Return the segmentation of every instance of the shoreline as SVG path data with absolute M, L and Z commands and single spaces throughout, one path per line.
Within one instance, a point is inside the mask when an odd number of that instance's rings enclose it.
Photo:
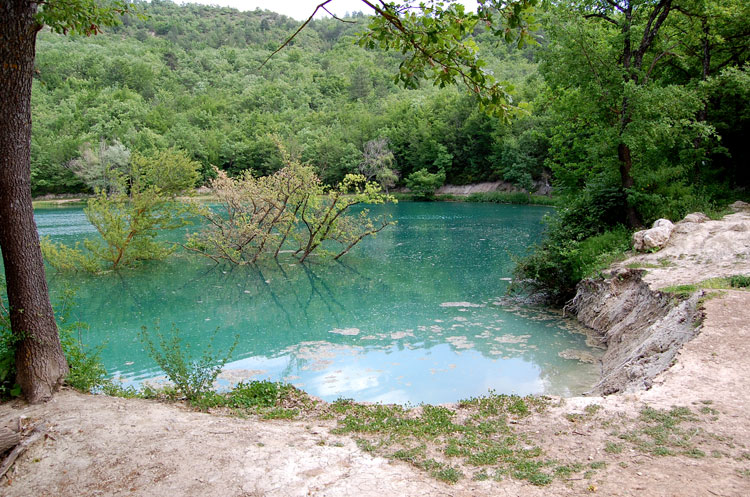
M 716 495 L 741 497 L 750 489 L 750 398 L 742 394 L 750 389 L 750 290 L 714 287 L 694 291 L 695 307 L 701 310 L 700 319 L 686 323 L 696 332 L 690 341 L 665 346 L 673 355 L 666 360 L 666 367 L 643 382 L 626 383 L 614 395 L 539 399 L 543 406 L 527 405 L 528 412 L 505 411 L 501 431 L 478 440 L 500 443 L 511 435 L 514 458 L 529 456 L 528 461 L 512 462 L 551 479 L 535 479 L 519 469 L 496 475 L 484 459 L 461 458 L 462 445 L 452 446 L 451 437 L 460 442 L 463 435 L 429 435 L 421 441 L 425 455 L 420 460 L 406 450 L 419 448 L 402 439 L 396 446 L 378 445 L 388 440 L 387 424 L 373 432 L 342 431 L 347 418 L 335 409 L 355 409 L 356 417 L 382 412 L 405 419 L 421 419 L 434 410 L 448 414 L 451 423 L 499 419 L 489 411 L 463 405 L 447 407 L 418 407 L 403 412 L 382 406 L 324 404 L 293 420 L 265 419 L 257 414 L 242 418 L 223 408 L 204 414 L 179 403 L 89 395 L 64 390 L 47 404 L 30 406 L 18 400 L 0 405 L 0 424 L 21 416 L 30 421 L 47 423 L 50 437 L 33 445 L 17 462 L 11 478 L 0 481 L 4 496 L 24 496 L 92 494 L 246 496 L 319 496 L 446 495 L 461 497 L 506 493 L 522 497 L 548 495 L 693 496 Z M 611 271 L 588 290 L 589 324 L 600 324 L 599 334 L 613 330 L 612 324 L 633 319 L 643 325 L 670 327 L 670 311 L 685 302 L 670 291 L 670 283 L 691 281 L 699 287 L 706 274 L 750 274 L 750 214 L 741 212 L 717 221 L 678 224 L 670 244 L 656 253 L 637 254 L 612 266 Z M 657 308 L 668 312 L 647 311 L 643 300 L 626 298 L 629 308 L 612 297 L 626 297 L 634 282 L 647 303 L 657 297 Z M 637 350 L 643 335 L 637 333 L 608 338 L 628 350 Z M 641 380 L 638 367 L 624 370 L 626 379 Z M 636 361 L 650 356 L 642 350 L 625 358 Z M 441 474 L 424 464 L 444 464 Z M 488 457 L 486 450 L 471 457 Z

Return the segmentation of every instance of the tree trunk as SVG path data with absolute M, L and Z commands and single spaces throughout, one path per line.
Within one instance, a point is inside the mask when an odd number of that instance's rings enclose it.
M 631 173 L 632 167 L 632 161 L 631 152 L 629 146 L 623 142 L 618 145 L 618 157 L 620 164 L 621 185 L 626 196 L 628 190 L 634 186 L 634 180 Z M 625 202 L 626 206 L 626 220 L 629 227 L 634 228 L 643 225 L 636 210 L 626 198 Z
M 35 41 L 39 26 L 34 20 L 37 4 L 24 0 L 4 0 L 0 5 L 0 226 L 0 245 L 5 269 L 11 326 L 14 336 L 18 338 L 16 353 L 17 380 L 29 402 L 39 402 L 49 399 L 62 383 L 68 369 L 62 350 L 50 302 L 37 230 L 34 219 L 30 186 L 31 93 L 34 65 Z

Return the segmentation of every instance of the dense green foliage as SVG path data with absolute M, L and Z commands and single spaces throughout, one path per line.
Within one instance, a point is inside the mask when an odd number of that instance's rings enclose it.
M 366 30 L 369 19 L 356 14 L 353 25 L 330 19 L 315 20 L 261 69 L 261 62 L 297 28 L 298 22 L 266 11 L 240 12 L 230 9 L 156 1 L 140 6 L 147 19 L 125 16 L 122 24 L 94 37 L 62 36 L 44 30 L 37 39 L 37 70 L 33 92 L 32 183 L 34 194 L 90 191 L 96 187 L 75 174 L 76 162 L 92 152 L 98 155 L 101 142 L 111 147 L 118 143 L 134 154 L 150 155 L 172 146 L 185 151 L 202 165 L 203 180 L 211 178 L 213 165 L 233 176 L 248 169 L 261 176 L 282 168 L 283 159 L 275 143 L 280 140 L 293 157 L 312 165 L 323 182 L 334 185 L 366 161 L 366 143 L 385 138 L 393 155 L 392 168 L 401 179 L 424 167 L 433 173 L 443 167 L 447 182 L 459 184 L 508 177 L 536 178 L 541 174 L 545 146 L 531 131 L 530 116 L 509 125 L 480 111 L 476 98 L 456 88 L 439 89 L 426 82 L 405 90 L 393 81 L 404 55 L 357 46 L 358 34 Z M 475 37 L 481 53 L 498 81 L 506 80 L 520 89 L 514 101 L 530 100 L 539 86 L 531 48 L 519 49 L 502 45 L 488 32 Z M 534 156 L 520 166 L 514 156 L 528 152 Z
M 710 211 L 746 193 L 750 178 L 736 169 L 746 159 L 746 149 L 736 144 L 734 134 L 747 128 L 749 36 L 745 20 L 749 12 L 748 3 L 734 0 L 665 0 L 658 2 L 631 0 L 615 3 L 593 0 L 557 4 L 546 13 L 544 25 L 550 41 L 540 52 L 540 71 L 545 80 L 548 105 L 543 113 L 555 122 L 546 131 L 550 152 L 545 161 L 560 192 L 567 197 L 559 218 L 550 224 L 549 237 L 537 251 L 519 264 L 519 277 L 536 280 L 536 284 L 550 290 L 557 301 L 570 297 L 576 282 L 628 247 L 628 233 L 618 226 L 648 225 L 662 216 L 676 221 L 692 211 Z

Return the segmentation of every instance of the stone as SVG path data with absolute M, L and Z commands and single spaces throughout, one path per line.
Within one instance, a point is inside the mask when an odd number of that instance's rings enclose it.
M 674 228 L 674 224 L 670 221 L 666 219 L 660 219 L 656 221 L 651 229 L 636 232 L 633 236 L 633 246 L 636 251 L 645 251 L 653 249 L 660 249 L 666 246 Z
M 750 210 L 750 204 L 742 201 L 737 201 L 729 205 L 729 207 L 735 212 L 748 211 Z
M 702 223 L 710 220 L 710 218 L 703 213 L 699 212 L 694 212 L 696 213 L 691 213 L 686 216 L 680 223 Z

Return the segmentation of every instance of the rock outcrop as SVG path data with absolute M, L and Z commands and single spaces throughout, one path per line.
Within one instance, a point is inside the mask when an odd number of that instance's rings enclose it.
M 576 297 L 565 308 L 576 314 L 580 322 L 591 329 L 594 337 L 607 349 L 601 360 L 602 377 L 592 392 L 604 394 L 650 387 L 653 378 L 669 367 L 681 347 L 699 332 L 702 315 L 699 303 L 705 292 L 697 289 L 700 283 L 713 278 L 750 274 L 750 204 L 737 202 L 731 206 L 736 212 L 719 220 L 712 220 L 701 213 L 692 213 L 674 225 L 666 220 L 657 221 L 652 229 L 639 233 L 644 243 L 655 238 L 648 233 L 664 229 L 662 249 L 655 253 L 637 254 L 612 266 L 602 278 L 584 280 L 578 285 Z M 695 285 L 696 289 L 690 298 L 680 299 L 661 290 L 682 285 Z
M 701 315 L 697 308 L 697 303 L 701 296 L 701 292 L 684 301 L 679 302 L 672 296 L 650 288 L 642 279 L 643 270 L 625 269 L 612 272 L 609 278 L 585 280 L 579 284 L 577 295 L 565 309 L 576 314 L 579 321 L 593 331 L 596 339 L 607 349 L 601 359 L 602 372 L 600 381 L 594 386 L 592 393 L 606 395 L 621 391 L 649 388 L 654 377 L 669 367 L 681 346 L 697 334 Z

